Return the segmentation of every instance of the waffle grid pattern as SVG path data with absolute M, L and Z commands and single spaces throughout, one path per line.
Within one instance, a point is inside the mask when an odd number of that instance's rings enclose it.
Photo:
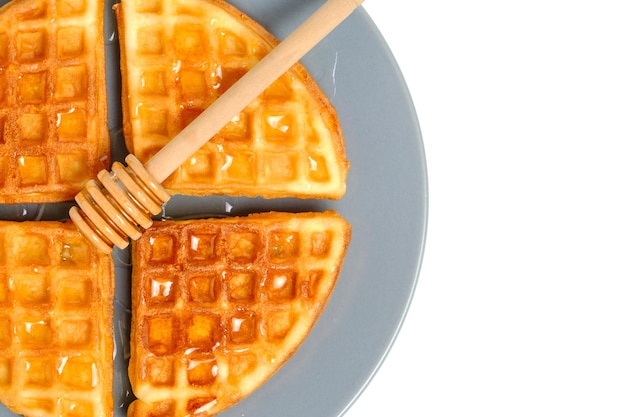
M 112 405 L 112 372 L 111 311 L 113 294 L 112 277 L 112 259 L 100 255 L 70 226 L 57 223 L 37 222 L 16 223 L 0 222 L 0 394 L 4 403 L 15 408 L 15 412 L 30 415 L 54 415 L 72 417 L 105 416 Z
M 327 215 L 324 219 L 262 220 L 245 219 L 233 222 L 226 220 L 157 224 L 135 244 L 133 259 L 136 265 L 133 278 L 135 339 L 132 344 L 130 372 L 135 393 L 140 400 L 159 404 L 166 416 L 212 415 L 240 399 L 261 383 L 290 355 L 308 332 L 327 300 L 336 280 L 346 241 L 343 226 L 339 227 L 337 219 Z
M 277 42 L 254 22 L 228 14 L 229 7 L 218 1 L 156 0 L 150 2 L 124 2 L 124 20 L 134 23 L 126 25 L 122 41 L 128 69 L 127 86 L 130 96 L 126 116 L 126 135 L 129 149 L 144 163 L 264 56 Z M 261 97 L 252 103 L 164 183 L 171 191 L 195 194 L 213 193 L 274 196 L 280 193 L 312 196 L 337 193 L 336 186 L 345 180 L 346 163 L 338 122 L 324 96 L 299 63 L 267 89 Z
M 109 142 L 106 126 L 107 115 L 105 99 L 103 30 L 91 29 L 102 25 L 103 4 L 99 1 L 77 0 L 51 0 L 47 1 L 15 1 L 5 6 L 0 21 L 0 201 L 6 203 L 20 202 L 35 203 L 70 200 L 82 187 L 87 180 L 96 176 L 97 172 L 109 166 Z

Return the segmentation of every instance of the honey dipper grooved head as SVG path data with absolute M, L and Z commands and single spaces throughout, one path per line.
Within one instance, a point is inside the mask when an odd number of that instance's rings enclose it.
M 162 205 L 169 200 L 170 196 L 133 155 L 128 155 L 126 159 L 127 167 L 117 162 L 113 164 L 112 172 L 102 171 L 98 174 L 99 183 L 94 180 L 89 181 L 85 187 L 75 198 L 77 205 L 71 208 L 69 214 L 71 219 L 83 235 L 100 251 L 106 253 L 112 252 L 114 245 L 122 249 L 128 246 L 128 238 L 135 240 L 140 237 L 143 229 L 150 227 L 152 223 L 151 216 L 160 213 Z

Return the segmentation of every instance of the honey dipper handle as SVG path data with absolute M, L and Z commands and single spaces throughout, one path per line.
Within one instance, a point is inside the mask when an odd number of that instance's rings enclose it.
M 355 10 L 364 0 L 329 0 L 277 46 L 183 130 L 145 164 L 145 168 L 158 182 L 162 182 L 168 177 L 194 153 L 267 88 L 273 82 L 283 74 Z

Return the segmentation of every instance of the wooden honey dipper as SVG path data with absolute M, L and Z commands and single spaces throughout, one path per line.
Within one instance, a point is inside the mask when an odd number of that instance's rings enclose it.
M 163 205 L 170 199 L 170 195 L 161 184 L 170 175 L 258 96 L 355 10 L 365 0 L 329 0 L 323 5 L 202 113 L 144 165 L 131 153 L 126 158 L 126 166 L 118 162 L 113 163 L 111 172 L 104 170 L 97 175 L 99 182 L 91 179 L 75 197 L 78 206 L 73 206 L 69 212 L 70 217 L 82 234 L 102 252 L 111 253 L 115 245 L 122 249 L 128 246 L 129 238 L 136 240 L 142 235 L 142 231 L 152 226 L 152 216 L 160 213 Z

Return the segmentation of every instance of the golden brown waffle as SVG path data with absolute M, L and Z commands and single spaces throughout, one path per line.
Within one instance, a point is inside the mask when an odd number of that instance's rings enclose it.
M 0 8 L 0 203 L 41 203 L 71 200 L 88 179 L 96 177 L 97 172 L 108 167 L 110 158 L 106 100 L 103 27 L 103 2 L 95 0 L 15 0 Z
M 274 47 L 278 41 L 258 24 L 223 0 L 123 0 L 117 11 L 121 46 L 124 130 L 128 149 L 144 163 Z M 335 109 L 302 65 L 297 64 L 271 86 L 163 183 L 170 192 L 196 195 L 217 194 L 275 197 L 340 198 L 344 193 L 348 165 L 341 131 Z
M 277 213 L 257 214 L 242 218 L 157 223 L 134 244 L 133 253 L 131 355 L 129 373 L 133 390 L 139 400 L 131 404 L 128 416 L 147 417 L 211 416 L 229 407 L 248 395 L 279 369 L 303 341 L 325 306 L 335 285 L 351 235 L 350 225 L 335 212 L 297 214 Z
M 112 331 L 114 283 L 112 258 L 98 253 L 71 225 L 54 222 L 0 222 L 0 400 L 14 412 L 28 416 L 104 417 L 113 415 L 113 346 Z

